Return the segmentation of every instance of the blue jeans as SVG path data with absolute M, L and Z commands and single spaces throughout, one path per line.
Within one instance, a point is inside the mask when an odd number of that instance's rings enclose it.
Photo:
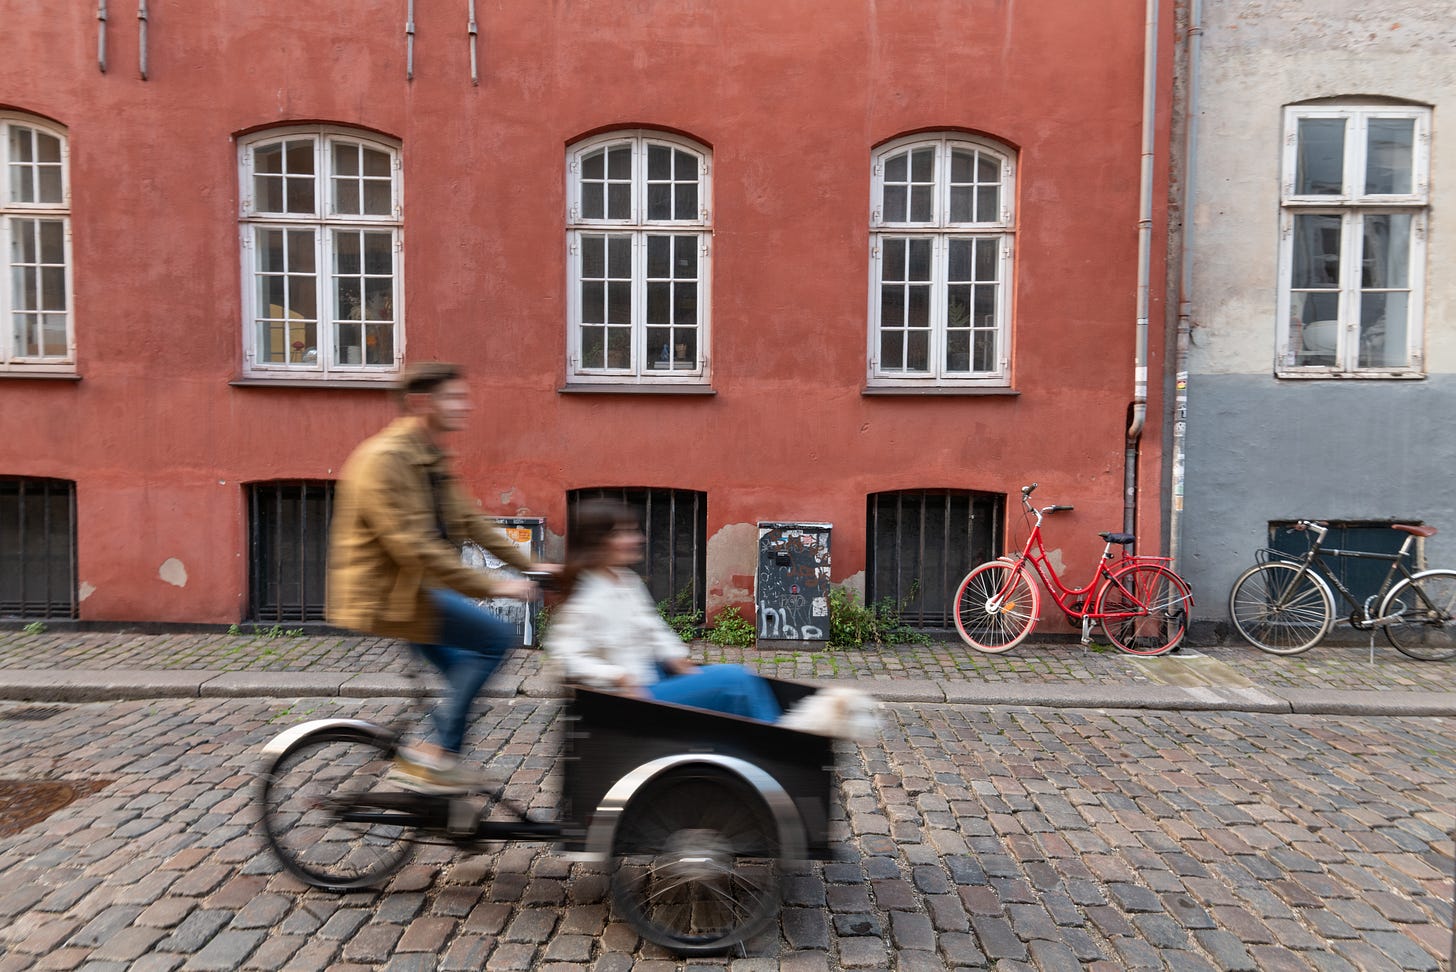
M 656 700 L 736 715 L 768 722 L 776 721 L 782 711 L 766 681 L 739 665 L 721 664 L 704 666 L 694 673 L 668 676 L 647 688 L 648 694 Z
M 520 641 L 514 628 L 469 598 L 450 590 L 432 590 L 427 592 L 441 615 L 441 644 L 412 643 L 412 647 L 442 673 L 448 687 L 447 696 L 433 709 L 434 741 L 444 749 L 458 755 L 461 751 L 472 705 L 480 689 Z

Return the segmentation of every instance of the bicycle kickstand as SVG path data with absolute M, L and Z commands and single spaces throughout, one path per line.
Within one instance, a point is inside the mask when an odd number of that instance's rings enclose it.
M 1095 621 L 1090 617 L 1082 617 L 1082 623 L 1081 644 L 1085 653 L 1090 642 L 1091 632 Z

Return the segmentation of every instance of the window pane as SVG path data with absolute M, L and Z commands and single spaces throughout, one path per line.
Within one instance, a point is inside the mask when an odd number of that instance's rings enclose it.
M 887 159 L 885 163 L 885 180 L 902 183 L 907 182 L 908 166 L 908 153 L 900 153 Z
M 630 283 L 625 281 L 611 281 L 607 286 L 607 323 L 625 325 L 631 322 L 630 310 L 631 306 L 630 297 Z
M 283 146 L 281 142 L 257 146 L 254 150 L 254 161 L 253 166 L 255 173 L 262 173 L 281 174 L 283 170 Z
M 607 217 L 613 219 L 629 219 L 631 215 L 631 188 L 630 183 L 614 183 L 607 184 L 608 202 Z
M 37 262 L 36 238 L 38 220 L 12 218 L 11 264 L 33 264 Z
M 967 281 L 971 279 L 971 273 L 972 261 L 971 256 L 976 241 L 964 239 L 953 239 L 948 242 L 949 254 L 947 277 L 948 281 Z
M 907 332 L 906 360 L 905 365 L 908 370 L 917 371 L 929 371 L 929 331 L 916 330 Z
M 66 318 L 64 314 L 42 314 L 41 335 L 42 349 L 40 353 L 45 355 L 64 356 L 68 351 L 66 344 Z
M 692 220 L 698 218 L 698 185 L 694 182 L 678 183 L 674 188 L 674 217 L 679 220 Z
M 389 153 L 383 151 L 367 148 L 360 146 L 363 160 L 363 174 L 367 177 L 392 177 L 390 157 Z
M 672 186 L 667 183 L 652 183 L 647 186 L 647 197 L 648 201 L 647 218 L 651 220 L 664 220 L 672 218 Z
M 889 370 L 902 370 L 904 366 L 903 341 L 903 331 L 887 331 L 881 335 L 880 362 L 882 369 Z
M 285 179 L 286 212 L 293 213 L 311 213 L 315 212 L 314 195 L 314 180 L 310 178 L 300 178 L 290 177 Z
M 60 220 L 49 219 L 37 221 L 40 241 L 40 263 L 61 265 L 65 263 L 64 246 L 64 223 Z
M 907 241 L 908 245 L 908 280 L 929 280 L 931 273 L 931 261 L 932 241 L 928 239 L 912 239 Z
M 1000 219 L 999 204 L 999 186 L 979 186 L 976 191 L 976 210 L 974 219 L 978 222 L 995 222 Z
M 696 324 L 697 318 L 697 286 L 695 282 L 679 282 L 673 285 L 674 300 L 673 315 L 673 322 L 680 325 L 685 324 Z
M 891 284 L 881 286 L 881 321 L 887 326 L 894 324 L 903 324 L 905 312 L 904 306 L 905 300 L 905 287 L 901 285 Z
M 672 176 L 672 150 L 666 146 L 660 145 L 648 145 L 648 178 L 652 180 L 670 180 Z
M 1412 192 L 1413 176 L 1414 119 L 1371 118 L 1368 123 L 1367 164 L 1365 194 L 1408 194 Z
M 1332 214 L 1296 214 L 1294 222 L 1292 288 L 1338 286 L 1340 273 L 1341 216 Z
M 358 277 L 338 277 L 335 284 L 336 291 L 335 304 L 337 318 L 344 320 L 361 320 L 363 302 L 362 283 Z
M 678 181 L 697 181 L 699 173 L 697 157 L 692 153 L 681 150 L 674 150 L 674 179 Z
M 971 334 L 968 330 L 950 331 L 947 336 L 945 368 L 948 373 L 963 373 L 970 370 L 970 352 Z
M 613 180 L 625 180 L 631 178 L 631 151 L 629 146 L 623 145 L 613 147 L 608 150 L 608 177 Z
M 883 219 L 887 222 L 903 222 L 907 221 L 908 189 L 903 185 L 895 185 L 887 183 L 884 187 L 883 192 L 884 199 L 882 208 L 883 212 Z
M 950 193 L 950 222 L 968 222 L 973 220 L 973 192 L 970 186 L 952 186 Z
M 974 353 L 972 367 L 974 371 L 983 372 L 990 372 L 995 370 L 997 366 L 996 355 L 996 345 L 997 335 L 995 331 L 977 330 L 974 336 Z
M 608 250 L 608 276 L 615 279 L 630 279 L 632 275 L 631 266 L 631 238 L 627 236 L 614 236 L 608 238 L 607 244 Z
M 647 298 L 646 319 L 649 324 L 669 324 L 669 320 L 671 289 L 671 284 L 666 282 L 652 282 L 647 285 L 646 294 Z M 653 346 L 649 339 L 649 347 Z
M 338 176 L 357 176 L 359 172 L 359 147 L 355 144 L 339 142 L 333 142 L 332 147 L 334 174 Z
M 605 240 L 597 235 L 590 237 L 582 237 L 580 242 L 581 252 L 581 273 L 584 278 L 602 278 L 605 274 Z
M 312 140 L 296 140 L 287 142 L 285 164 L 287 173 L 294 176 L 305 175 L 310 176 L 314 175 L 314 144 Z
M 995 158 L 978 153 L 978 182 L 984 184 L 1000 184 L 1000 164 Z
M 18 202 L 35 202 L 35 194 L 34 171 L 29 165 L 17 167 L 11 166 L 11 177 L 12 195 Z
M 675 264 L 675 274 L 678 279 L 691 278 L 696 278 L 699 237 L 682 235 L 674 238 Z
M 912 185 L 911 190 L 911 206 L 910 221 L 915 222 L 930 222 L 933 218 L 933 187 L 928 185 Z
M 965 184 L 973 181 L 975 154 L 964 150 L 952 150 L 951 157 L 951 182 Z
M 993 281 L 998 279 L 999 243 L 994 239 L 981 239 L 976 241 L 976 256 L 975 279 L 982 281 Z
M 1298 121 L 1295 183 L 1296 195 L 1340 195 L 1343 191 L 1344 146 L 1346 120 L 1338 118 L 1303 118 Z
M 903 237 L 884 240 L 884 255 L 882 261 L 882 280 L 905 280 L 905 258 L 907 241 Z
M 605 210 L 605 186 L 601 183 L 584 183 L 582 187 L 582 216 L 586 219 L 599 219 L 604 218 Z
M 364 212 L 369 215 L 390 215 L 392 211 L 392 188 L 390 182 L 379 180 L 369 180 L 364 183 Z
M 363 234 L 365 273 L 373 275 L 393 275 L 393 235 L 388 232 L 368 232 Z
M 582 283 L 581 294 L 581 311 L 583 323 L 604 324 L 605 316 L 605 284 L 598 281 L 588 281 Z
M 1410 214 L 1371 214 L 1364 217 L 1362 273 L 1362 288 L 1405 288 L 1409 286 L 1410 245 L 1412 218 Z
M 946 322 L 949 329 L 968 328 L 971 323 L 972 295 L 972 287 L 968 285 L 955 285 L 947 288 L 947 318 Z
M 335 272 L 339 274 L 356 275 L 361 272 L 361 265 L 360 234 L 353 231 L 336 231 L 334 235 L 334 256 Z
M 255 177 L 254 192 L 254 207 L 257 212 L 283 212 L 283 180 L 281 176 L 268 176 L 260 175 Z
M 288 256 L 288 269 L 294 272 L 313 273 L 315 269 L 314 236 L 312 230 L 288 230 L 287 234 Z
M 62 311 L 66 310 L 65 291 L 65 271 L 63 267 L 45 267 L 40 270 L 41 280 L 41 308 L 54 311 Z
M 334 205 L 335 212 L 347 215 L 360 213 L 360 204 L 359 183 L 353 179 L 341 180 L 336 178 L 333 182 L 335 192 Z
M 973 287 L 972 310 L 972 324 L 982 327 L 994 326 L 996 322 L 996 286 L 981 284 Z
M 582 173 L 584 179 L 599 181 L 604 177 L 604 164 L 605 153 L 602 149 L 589 154 L 582 159 Z
M 605 366 L 605 329 L 601 327 L 583 327 L 581 335 L 581 359 L 582 367 L 589 368 L 600 368 Z
M 924 183 L 933 181 L 934 175 L 934 158 L 935 150 L 929 147 L 914 150 L 911 157 L 911 180 L 916 183 Z
M 911 286 L 909 290 L 909 297 L 907 309 L 907 322 L 910 327 L 924 328 L 928 327 L 930 322 L 930 288 L 926 286 Z
M 648 236 L 647 241 L 647 275 L 649 279 L 670 277 L 672 269 L 671 256 L 671 238 L 664 236 Z
M 371 321 L 393 321 L 393 281 L 389 278 L 366 278 L 365 283 L 365 307 L 364 319 Z
M 47 165 L 39 168 L 38 202 L 59 204 L 63 202 L 62 176 L 60 167 L 55 165 Z
M 35 161 L 33 151 L 33 129 L 15 125 L 10 127 L 10 154 L 12 163 L 30 163 Z
M 365 365 L 394 365 L 393 331 L 393 324 L 366 324 L 365 329 Z
M 631 334 L 630 328 L 610 328 L 608 332 L 607 367 L 615 369 L 626 369 L 631 367 L 631 361 L 630 342 Z
M 1409 295 L 1404 292 L 1378 292 L 1361 294 L 1361 326 L 1358 367 L 1405 367 L 1408 363 L 1408 315 Z

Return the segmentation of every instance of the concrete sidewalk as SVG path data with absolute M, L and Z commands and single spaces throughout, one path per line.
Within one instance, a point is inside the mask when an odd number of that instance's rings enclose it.
M 839 650 L 820 645 L 777 644 L 737 650 L 696 641 L 693 656 L 704 662 L 736 662 L 770 676 L 827 684 L 851 682 L 886 701 L 1018 706 L 1380 715 L 1456 715 L 1456 662 L 1419 662 L 1377 643 L 1372 663 L 1368 645 L 1323 645 L 1294 658 L 1271 656 L 1245 645 L 1190 648 L 1159 658 L 1139 658 L 1109 648 L 1062 642 L 1024 645 L 1005 655 L 981 655 L 956 642 Z M 434 679 L 421 676 L 406 647 L 390 640 L 250 627 L 237 633 L 138 634 L 122 631 L 48 632 L 0 631 L 0 700 L 39 702 L 74 702 L 119 699 L 226 697 L 395 697 L 436 692 Z M 551 697 L 560 693 L 540 650 L 522 649 L 509 658 L 485 693 L 497 697 Z

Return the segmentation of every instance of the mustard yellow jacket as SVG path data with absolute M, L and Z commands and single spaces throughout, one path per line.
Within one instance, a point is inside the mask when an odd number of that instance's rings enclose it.
M 359 446 L 344 464 L 337 483 L 331 528 L 326 601 L 329 623 L 377 635 L 425 643 L 438 643 L 439 618 L 427 590 L 448 587 L 474 599 L 492 596 L 492 582 L 486 574 L 461 563 L 460 545 L 469 538 L 511 565 L 524 570 L 531 563 L 491 520 L 480 514 L 449 468 L 446 456 L 425 439 L 416 418 L 400 418 Z M 437 478 L 441 517 L 437 522 L 431 472 Z M 439 523 L 444 525 L 448 539 L 440 535 Z

